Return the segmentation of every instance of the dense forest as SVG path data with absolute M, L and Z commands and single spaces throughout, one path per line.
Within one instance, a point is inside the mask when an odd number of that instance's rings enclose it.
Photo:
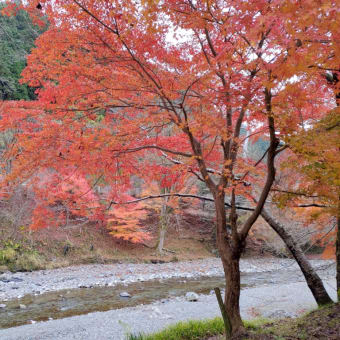
M 19 81 L 22 71 L 26 65 L 26 58 L 34 46 L 34 42 L 37 37 L 41 33 L 41 29 L 33 24 L 26 12 L 23 11 L 19 11 L 16 16 L 9 17 L 5 15 L 0 15 L 0 100 L 31 100 L 35 98 L 34 89 L 25 84 L 20 84 Z M 0 4 L 0 11 L 5 6 Z

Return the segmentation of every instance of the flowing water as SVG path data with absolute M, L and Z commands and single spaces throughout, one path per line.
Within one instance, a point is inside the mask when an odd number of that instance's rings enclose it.
M 49 319 L 58 319 L 98 311 L 104 311 L 146 304 L 159 300 L 185 295 L 186 292 L 191 291 L 201 294 L 209 294 L 213 288 L 218 287 L 224 290 L 225 282 L 223 277 L 202 277 L 194 279 L 174 279 L 137 282 L 129 284 L 104 287 L 83 288 L 63 290 L 45 293 L 40 295 L 27 295 L 19 299 L 15 299 L 7 301 L 0 301 L 0 303 L 6 304 L 5 308 L 0 309 L 0 328 L 7 328 L 29 323 L 33 320 L 36 321 L 45 321 Z M 241 276 L 242 288 L 251 287 L 274 283 L 273 279 L 281 283 L 288 282 L 292 279 L 292 275 L 296 275 L 296 272 L 281 272 L 248 273 Z M 120 292 L 127 292 L 132 296 L 129 298 L 124 298 L 120 297 Z

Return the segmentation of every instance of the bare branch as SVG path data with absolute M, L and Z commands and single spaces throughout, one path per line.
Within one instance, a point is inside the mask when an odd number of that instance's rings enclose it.
M 181 156 L 189 158 L 194 156 L 191 154 L 186 153 L 165 148 L 155 145 L 146 145 L 144 146 L 129 149 L 121 150 L 113 150 L 118 152 L 117 153 L 116 155 L 127 153 L 131 153 L 136 152 L 143 150 L 150 149 L 156 149 L 162 151 L 166 153 L 170 153 L 172 154 Z
M 130 201 L 120 202 L 111 201 L 109 206 L 108 211 L 112 205 L 116 205 L 123 204 L 121 205 L 131 204 L 135 204 L 146 200 L 162 198 L 167 197 L 173 197 L 190 198 L 202 200 L 212 202 L 214 202 L 214 199 L 208 197 L 196 195 L 189 194 L 171 193 L 169 194 L 151 195 L 135 199 Z M 255 209 L 246 207 L 240 206 L 236 206 L 236 209 L 247 211 L 255 211 L 253 210 Z M 225 202 L 225 206 L 231 209 L 231 205 L 229 203 Z
M 303 192 L 295 192 L 291 191 L 283 190 L 276 188 L 272 188 L 271 191 L 274 192 L 278 192 L 287 194 L 292 195 L 301 196 L 309 198 L 317 198 L 320 196 L 314 195 L 310 195 Z
M 296 205 L 293 207 L 302 208 L 316 207 L 321 208 L 330 208 L 330 206 L 320 204 L 316 203 L 312 203 L 310 204 L 304 204 Z

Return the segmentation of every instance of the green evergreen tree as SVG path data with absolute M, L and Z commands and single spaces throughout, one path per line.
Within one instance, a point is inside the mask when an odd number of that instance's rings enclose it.
M 16 16 L 10 17 L 0 14 L 0 100 L 33 100 L 35 97 L 33 89 L 24 84 L 20 84 L 19 81 L 22 71 L 26 65 L 26 58 L 34 46 L 35 39 L 42 33 L 42 29 L 33 24 L 25 11 L 19 11 Z M 0 4 L 0 12 L 4 5 L 5 4 Z

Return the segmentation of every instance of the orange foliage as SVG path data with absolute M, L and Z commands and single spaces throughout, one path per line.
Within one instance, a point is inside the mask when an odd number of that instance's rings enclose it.
M 133 243 L 137 243 L 141 242 L 150 238 L 148 234 L 143 231 L 138 230 L 140 226 L 141 220 L 146 219 L 147 215 L 147 211 L 144 207 L 140 207 L 136 204 L 132 206 L 124 206 L 116 207 L 113 212 L 109 213 L 108 224 L 108 228 L 112 236 L 118 239 L 122 239 Z
M 38 20 L 44 14 L 50 22 L 49 29 L 38 38 L 23 74 L 23 81 L 38 88 L 38 101 L 31 103 L 8 103 L 2 109 L 1 131 L 13 131 L 16 139 L 4 154 L 3 160 L 11 163 L 11 170 L 3 176 L 3 186 L 20 182 L 33 181 L 39 173 L 50 173 L 44 188 L 34 185 L 38 197 L 49 205 L 60 200 L 72 211 L 102 221 L 113 218 L 106 212 L 111 200 L 122 202 L 131 185 L 131 176 L 135 175 L 149 183 L 156 178 L 164 188 L 181 181 L 188 175 L 195 175 L 211 189 L 226 193 L 236 190 L 236 194 L 246 196 L 252 192 L 253 186 L 244 186 L 244 181 L 263 183 L 266 175 L 241 153 L 245 139 L 240 138 L 240 128 L 242 124 L 252 133 L 258 132 L 257 137 L 268 138 L 268 115 L 275 119 L 276 138 L 284 142 L 302 131 L 301 122 L 313 122 L 326 115 L 334 106 L 333 94 L 323 75 L 324 69 L 339 69 L 339 0 L 273 1 L 231 1 L 227 0 L 197 1 L 173 0 L 169 1 L 73 0 L 27 0 L 24 7 Z M 131 222 L 114 231 L 117 235 L 136 241 L 141 239 L 140 232 L 127 226 L 135 224 L 133 216 L 129 217 L 127 208 L 116 208 L 112 214 L 120 214 Z M 104 196 L 95 193 L 95 187 L 109 187 Z M 271 94 L 271 108 L 266 104 L 265 91 Z M 74 168 L 78 177 L 67 178 Z M 170 163 L 164 168 L 164 160 Z

